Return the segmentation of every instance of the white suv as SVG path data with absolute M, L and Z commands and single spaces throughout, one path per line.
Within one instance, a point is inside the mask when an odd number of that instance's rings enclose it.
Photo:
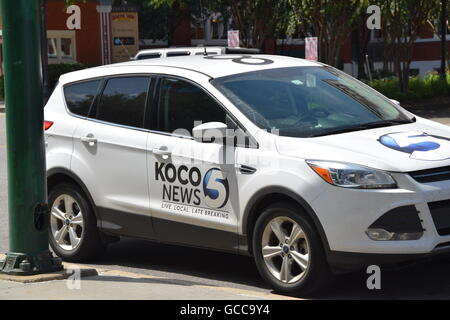
M 450 128 L 415 116 L 359 81 L 332 67 L 295 58 L 265 55 L 214 55 L 136 61 L 73 72 L 62 76 L 45 109 L 51 246 L 57 254 L 67 261 L 81 261 L 92 257 L 109 242 L 123 235 L 254 256 L 258 270 L 268 283 L 280 292 L 317 289 L 328 279 L 330 274 L 374 264 L 394 263 L 448 251 L 450 245 Z

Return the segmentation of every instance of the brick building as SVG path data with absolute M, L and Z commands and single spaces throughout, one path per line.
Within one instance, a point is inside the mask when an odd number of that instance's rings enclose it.
M 79 9 L 80 26 L 74 28 L 70 26 L 71 17 L 75 12 L 61 0 L 46 0 L 46 7 L 47 39 L 49 64 L 64 63 L 80 63 L 94 65 L 98 65 L 127 60 L 136 54 L 139 48 L 138 29 L 138 15 L 134 7 L 112 7 L 107 0 L 89 0 L 85 2 L 76 2 Z M 0 19 L 0 46 L 1 44 L 1 17 Z

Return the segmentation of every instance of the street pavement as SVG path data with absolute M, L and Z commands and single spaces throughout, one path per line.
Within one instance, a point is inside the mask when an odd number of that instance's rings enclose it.
M 37 284 L 25 284 L 6 281 L 0 281 L 0 299 L 22 298 L 27 299 L 43 298 L 94 299 L 168 299 L 276 299 L 280 297 L 273 294 L 259 276 L 251 258 L 198 249 L 159 244 L 141 240 L 126 238 L 109 246 L 107 250 L 94 261 L 86 264 L 102 270 L 98 276 L 86 278 L 81 282 L 82 290 L 69 290 L 65 281 L 55 281 Z M 329 299 L 349 299 L 353 298 L 374 299 L 450 299 L 450 258 L 443 258 L 436 261 L 426 262 L 394 269 L 382 268 L 381 283 L 381 290 L 368 290 L 366 284 L 368 276 L 364 271 L 340 276 L 325 290 L 315 295 L 306 298 Z M 5 117 L 0 108 L 0 253 L 8 252 L 7 198 Z M 419 115 L 450 125 L 450 108 L 437 112 L 415 111 Z

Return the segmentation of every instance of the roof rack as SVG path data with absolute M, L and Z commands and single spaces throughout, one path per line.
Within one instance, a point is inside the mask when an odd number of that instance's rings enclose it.
M 225 54 L 260 54 L 261 52 L 261 50 L 260 49 L 252 48 L 248 48 L 230 47 L 226 47 L 225 50 Z

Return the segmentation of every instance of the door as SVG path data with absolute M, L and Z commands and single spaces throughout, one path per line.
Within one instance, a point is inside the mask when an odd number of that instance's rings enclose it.
M 147 145 L 149 174 L 150 204 L 156 238 L 162 241 L 233 251 L 237 249 L 237 225 L 239 210 L 239 205 L 234 160 L 235 146 L 226 146 L 220 143 L 203 143 L 195 141 L 190 135 L 195 124 L 210 122 L 226 122 L 226 112 L 213 98 L 197 85 L 182 79 L 168 77 L 160 79 L 158 105 L 152 115 L 157 119 L 154 130 L 150 132 Z M 224 161 L 225 156 L 232 161 Z
M 91 118 L 83 121 L 76 131 L 74 138 L 74 151 L 72 159 L 72 169 L 86 185 L 92 196 L 97 208 L 97 213 L 100 217 L 100 228 L 116 234 L 137 236 L 151 238 L 152 234 L 149 204 L 149 197 L 147 176 L 146 147 L 148 132 L 143 129 L 146 106 L 149 99 L 148 94 L 151 80 L 149 76 L 126 76 L 107 79 L 102 93 L 91 112 Z

